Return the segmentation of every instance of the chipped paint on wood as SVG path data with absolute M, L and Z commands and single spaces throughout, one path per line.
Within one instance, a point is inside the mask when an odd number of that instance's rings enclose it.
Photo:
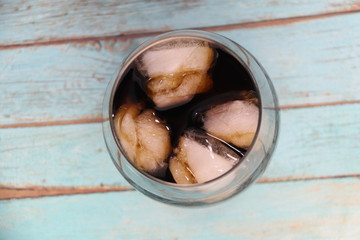
M 261 239 L 357 239 L 360 234 L 359 134 L 360 130 L 359 78 L 359 34 L 360 5 L 358 0 L 296 1 L 275 0 L 255 1 L 137 1 L 94 0 L 44 1 L 2 0 L 0 4 L 0 180 L 0 198 L 11 198 L 0 202 L 0 239 L 9 239 Z M 176 208 L 155 202 L 135 191 L 127 191 L 130 187 L 117 171 L 107 153 L 101 130 L 101 106 L 105 87 L 126 55 L 143 40 L 160 32 L 179 28 L 197 28 L 215 31 L 236 41 L 252 52 L 265 67 L 273 81 L 279 96 L 282 117 L 279 142 L 269 167 L 259 182 L 237 197 L 209 208 Z
M 0 171 L 2 183 L 15 186 L 37 185 L 50 186 L 88 186 L 109 185 L 128 186 L 127 182 L 118 173 L 110 158 L 103 140 L 101 123 L 65 125 L 54 126 L 0 129 L 0 137 L 2 144 L 0 144 Z M 279 141 L 269 166 L 264 175 L 264 180 L 269 182 L 289 180 L 338 177 L 343 176 L 349 176 L 360 173 L 360 166 L 359 162 L 360 148 L 358 137 L 360 130 L 360 104 L 328 106 L 314 108 L 305 108 L 282 110 Z
M 2 109 L 0 116 L 0 123 L 1 127 L 11 126 L 18 126 L 40 122 L 68 122 L 89 119 L 94 122 L 101 116 L 103 96 L 106 87 L 126 55 L 146 38 L 137 38 L 118 41 L 113 40 L 13 49 L 1 50 L 0 62 L 5 62 L 0 77 L 0 87 L 2 91 L 0 102 Z M 357 64 L 360 59 L 358 39 L 356 32 L 360 32 L 360 13 L 298 23 L 290 26 L 279 26 L 271 28 L 241 29 L 218 32 L 241 44 L 253 53 L 266 69 L 272 79 L 278 94 L 282 109 L 340 104 L 355 104 L 359 102 L 359 89 L 358 78 L 360 71 Z
M 218 1 L 214 0 L 198 1 L 169 1 L 165 3 L 161 1 L 143 1 L 135 0 L 123 2 L 114 0 L 102 1 L 48 1 L 44 0 L 23 2 L 22 0 L 3 0 L 0 9 L 0 19 L 2 23 L 0 27 L 0 45 L 6 45 L 54 41 L 92 37 L 121 35 L 165 31 L 176 29 L 210 27 L 267 20 L 319 15 L 340 12 L 360 10 L 358 2 L 354 0 L 304 1 L 300 0 L 293 2 L 282 0 L 276 1 L 276 5 L 273 0 L 259 1 Z
M 111 192 L 126 191 L 133 190 L 133 188 L 125 186 L 104 186 L 104 185 L 88 187 L 78 186 L 74 187 L 44 186 L 34 186 L 14 187 L 10 186 L 0 185 L 0 200 L 14 199 L 29 198 L 34 198 L 54 196 L 82 194 L 100 193 Z
M 210 207 L 194 208 L 183 208 L 168 206 L 151 200 L 136 191 L 117 192 L 97 194 L 77 195 L 46 198 L 4 200 L 0 202 L 0 216 L 6 216 L 6 221 L 0 221 L 1 236 L 5 239 L 87 239 L 222 239 L 226 240 L 239 239 L 265 239 L 269 240 L 290 239 L 356 239 L 360 234 L 360 180 L 352 178 L 347 179 L 323 180 L 300 182 L 288 182 L 264 184 L 256 184 L 238 196 L 222 203 Z

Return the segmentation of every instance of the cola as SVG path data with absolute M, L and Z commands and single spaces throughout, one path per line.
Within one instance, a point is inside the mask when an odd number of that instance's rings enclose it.
M 204 123 L 213 109 L 217 106 L 225 105 L 222 109 L 228 109 L 235 111 L 244 109 L 246 115 L 248 115 L 247 107 L 259 109 L 259 99 L 254 81 L 242 62 L 229 51 L 221 46 L 201 40 L 186 39 L 180 46 L 187 49 L 182 51 L 189 55 L 179 66 L 191 62 L 200 66 L 193 67 L 186 66 L 181 68 L 183 72 L 176 70 L 173 74 L 165 69 L 164 74 L 149 74 L 150 70 L 144 70 L 143 66 L 139 65 L 139 61 L 145 61 L 146 56 L 142 54 L 127 68 L 115 92 L 112 112 L 115 119 L 120 110 L 129 105 L 137 106 L 137 113 L 131 115 L 128 130 L 134 125 L 135 143 L 130 145 L 136 145 L 135 152 L 141 152 L 144 148 L 138 134 L 139 130 L 138 126 L 144 126 L 144 123 L 138 123 L 138 115 L 150 109 L 157 123 L 161 123 L 160 130 L 167 129 L 169 137 L 162 135 L 162 139 L 168 139 L 170 148 L 166 150 L 162 156 L 156 156 L 150 151 L 144 158 L 151 158 L 157 165 L 161 165 L 161 171 L 150 170 L 136 163 L 144 160 L 133 157 L 131 161 L 142 171 L 146 172 L 164 181 L 175 182 L 173 174 L 168 167 L 168 163 L 179 151 L 179 142 L 190 130 L 213 138 L 218 144 L 222 144 L 237 154 L 240 160 L 234 161 L 234 165 L 239 163 L 251 144 L 259 121 L 258 114 L 245 121 L 251 121 L 252 129 L 245 140 L 241 139 L 241 144 L 236 143 L 240 141 L 230 141 L 225 137 L 216 135 L 216 131 L 210 132 Z M 166 87 L 175 88 L 182 83 L 176 83 L 185 77 L 187 81 L 195 81 L 202 82 L 193 87 L 183 87 L 188 91 L 192 94 L 185 94 L 179 93 L 169 94 Z M 156 60 L 150 59 L 148 65 L 161 63 L 161 58 L 166 62 L 172 61 L 171 57 L 177 58 L 172 43 L 165 46 L 166 53 L 165 58 L 154 51 L 153 55 Z M 189 50 L 194 44 L 203 48 L 199 52 L 205 56 L 204 64 L 192 60 L 194 50 Z M 124 147 L 124 143 L 119 135 L 120 129 L 117 133 L 120 146 L 129 159 L 129 154 Z M 229 102 L 240 103 L 238 108 L 233 108 L 224 104 Z M 159 145 L 161 141 L 154 141 L 151 137 L 142 142 L 152 142 Z M 164 93 L 164 96 L 153 94 L 154 89 Z M 183 167 L 188 169 L 187 162 L 183 162 Z M 219 109 L 219 116 L 223 116 L 223 110 Z M 153 79 L 157 81 L 154 88 L 152 83 Z M 212 145 L 202 145 L 211 149 Z M 134 136 L 130 131 L 127 136 Z M 164 49 L 163 44 L 159 49 Z M 178 54 L 179 59 L 183 54 Z M 161 66 L 158 71 L 163 71 Z M 169 102 L 167 98 L 173 99 Z M 235 121 L 233 125 L 239 124 Z M 152 134 L 151 129 L 148 134 Z M 208 154 L 213 154 L 212 150 Z M 220 128 L 219 133 L 223 132 Z

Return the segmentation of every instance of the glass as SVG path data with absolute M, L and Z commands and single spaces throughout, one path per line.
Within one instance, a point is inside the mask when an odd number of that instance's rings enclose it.
M 220 35 L 210 32 L 194 30 L 178 30 L 159 35 L 145 42 L 135 49 L 123 62 L 118 73 L 110 82 L 106 90 L 103 107 L 103 131 L 104 137 L 108 150 L 115 165 L 124 178 L 139 191 L 152 198 L 165 203 L 185 206 L 204 205 L 221 201 L 233 196 L 245 189 L 257 179 L 264 171 L 268 164 L 275 147 L 279 128 L 279 116 L 278 103 L 275 91 L 269 77 L 258 61 L 245 49 L 233 41 Z M 161 180 L 141 171 L 130 161 L 125 158 L 117 139 L 113 124 L 113 120 L 114 114 L 113 109 L 114 97 L 117 89 L 129 67 L 141 53 L 162 41 L 174 38 L 184 38 L 192 38 L 209 42 L 220 47 L 239 61 L 247 71 L 252 78 L 259 98 L 259 121 L 254 139 L 251 146 L 247 151 L 241 162 L 236 165 L 230 170 L 223 175 L 207 182 L 198 184 L 186 185 L 173 183 Z

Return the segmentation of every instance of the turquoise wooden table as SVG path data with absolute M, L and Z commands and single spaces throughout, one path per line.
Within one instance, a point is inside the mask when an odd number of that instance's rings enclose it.
M 37 239 L 296 239 L 360 239 L 360 9 L 360 0 L 304 0 L 180 1 L 60 0 L 56 1 L 36 0 L 0 0 L 0 236 L 0 240 Z M 249 189 L 234 198 L 219 204 L 203 208 L 180 208 L 162 204 L 146 197 L 136 191 L 120 176 L 110 159 L 103 140 L 101 122 L 102 102 L 106 86 L 126 55 L 140 43 L 152 36 L 170 30 L 188 28 L 202 29 L 219 33 L 236 41 L 255 55 L 269 73 L 278 94 L 281 110 L 281 126 L 278 144 L 270 165 L 261 179 Z

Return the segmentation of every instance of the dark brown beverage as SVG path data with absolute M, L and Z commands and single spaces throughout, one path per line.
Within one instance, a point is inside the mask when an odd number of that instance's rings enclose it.
M 208 133 L 204 128 L 204 118 L 206 118 L 206 112 L 216 106 L 232 101 L 238 100 L 251 102 L 258 107 L 258 98 L 255 85 L 253 79 L 243 65 L 234 57 L 221 48 L 212 46 L 215 55 L 208 73 L 212 80 L 212 87 L 206 91 L 196 94 L 187 102 L 174 107 L 163 108 L 159 108 L 149 96 L 146 85 L 150 78 L 142 75 L 135 63 L 130 66 L 117 88 L 114 98 L 113 109 L 113 116 L 116 115 L 120 107 L 129 104 L 138 104 L 141 108 L 140 112 L 146 109 L 151 109 L 156 116 L 160 119 L 169 131 L 170 137 L 171 150 L 165 161 L 167 164 L 171 158 L 180 152 L 177 148 L 179 144 L 179 139 L 189 130 L 200 132 L 217 140 L 233 150 L 241 159 L 246 151 L 246 147 L 242 147 L 242 145 L 230 143 L 226 140 Z M 173 175 L 167 167 L 165 174 L 156 177 L 163 180 L 171 182 L 175 182 Z M 208 141 L 206 137 L 201 141 Z M 184 168 L 188 168 L 185 163 Z

